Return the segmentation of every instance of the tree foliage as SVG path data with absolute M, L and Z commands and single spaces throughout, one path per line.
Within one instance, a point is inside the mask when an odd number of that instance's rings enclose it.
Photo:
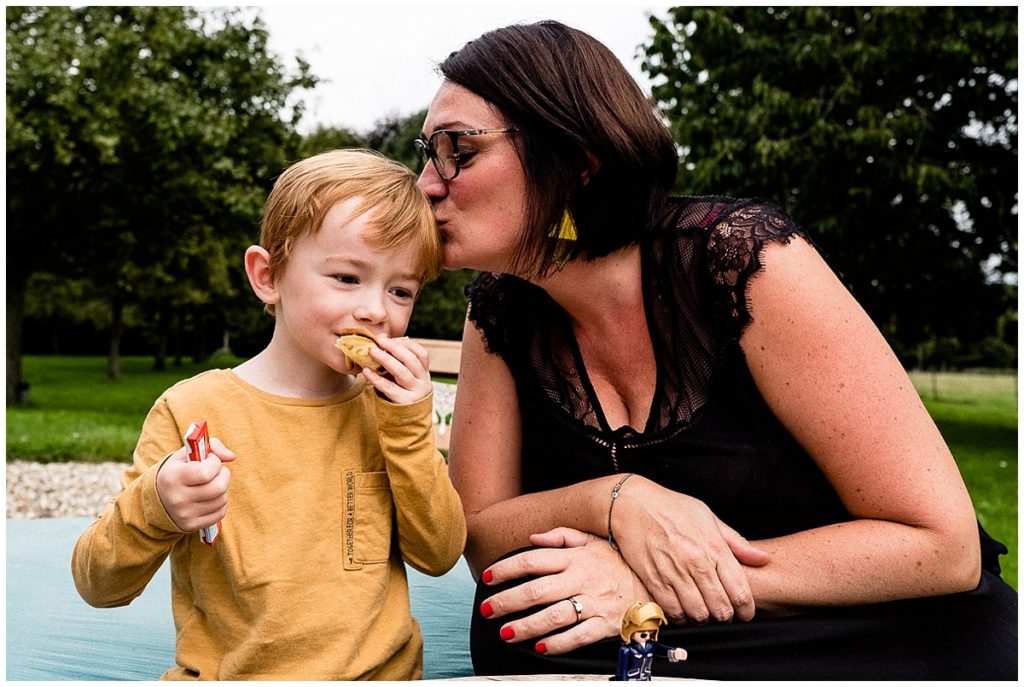
M 279 169 L 299 142 L 294 128 L 302 113 L 301 106 L 287 113 L 287 97 L 295 90 L 317 83 L 302 60 L 290 72 L 267 49 L 267 33 L 259 17 L 247 18 L 238 11 L 202 11 L 186 7 L 7 7 L 8 349 L 8 403 L 16 394 L 20 367 L 12 371 L 12 354 L 19 355 L 20 321 L 12 338 L 11 321 L 22 313 L 25 288 L 32 274 L 42 272 L 88 279 L 95 297 L 106 299 L 112 310 L 111 373 L 115 374 L 120 314 L 128 303 L 146 307 L 154 323 L 169 323 L 173 312 L 202 312 L 215 296 L 230 297 L 238 288 L 236 259 L 252 236 L 272 172 Z
M 900 352 L 942 365 L 952 356 L 1003 364 L 1015 355 L 1017 243 L 1017 28 L 1015 7 L 990 7 L 679 7 L 652 21 L 653 36 L 644 48 L 656 98 L 683 152 L 678 192 L 759 197 L 782 206 L 810 231 L 834 267 Z M 142 331 L 159 361 L 168 353 L 169 340 L 187 338 L 200 355 L 229 340 L 244 355 L 262 348 L 272 326 L 248 288 L 240 256 L 257 239 L 260 211 L 273 182 L 292 161 L 332 148 L 364 146 L 419 170 L 411 140 L 419 135 L 425 112 L 382 118 L 369 133 L 322 127 L 302 138 L 295 132 L 303 111 L 294 93 L 317 82 L 302 59 L 288 68 L 267 49 L 267 32 L 257 12 L 183 7 L 44 7 L 7 7 L 7 403 L 19 396 L 21 323 L 27 305 L 34 322 L 55 327 L 72 318 L 112 331 L 111 360 L 116 360 L 118 330 Z M 410 325 L 411 335 L 458 338 L 465 313 L 464 287 L 475 274 L 463 270 L 445 273 L 423 290 Z
M 654 80 L 654 98 L 668 119 L 683 154 L 678 189 L 685 193 L 758 197 L 780 205 L 811 232 L 833 266 L 897 348 L 906 352 L 924 341 L 953 336 L 962 342 L 978 342 L 995 330 L 997 319 L 1013 306 L 1016 291 L 1003 283 L 1006 277 L 1015 282 L 1017 267 L 1017 9 L 1012 7 L 678 7 L 663 20 L 651 18 L 654 35 L 645 47 L 645 68 Z

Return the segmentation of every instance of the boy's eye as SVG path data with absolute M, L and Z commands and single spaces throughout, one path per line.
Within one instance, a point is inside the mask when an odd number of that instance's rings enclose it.
M 358 283 L 358 279 L 355 276 L 338 274 L 333 277 L 338 281 L 342 283 L 349 284 L 354 284 Z
M 411 299 L 415 297 L 415 293 L 414 291 L 402 288 L 393 288 L 393 294 L 400 298 L 405 299 Z

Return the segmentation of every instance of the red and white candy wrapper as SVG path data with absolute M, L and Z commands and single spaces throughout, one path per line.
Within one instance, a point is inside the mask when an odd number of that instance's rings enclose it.
M 206 458 L 209 448 L 209 434 L 207 425 L 205 421 L 191 423 L 184 437 L 190 461 L 201 461 Z M 203 528 L 199 532 L 201 541 L 209 545 L 214 544 L 221 530 L 221 523 L 219 522 L 213 525 Z

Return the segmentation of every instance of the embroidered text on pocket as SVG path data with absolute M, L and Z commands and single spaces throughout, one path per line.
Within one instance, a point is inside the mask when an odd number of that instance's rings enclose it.
M 347 469 L 344 474 L 345 509 L 344 538 L 344 553 L 345 569 L 356 570 L 367 564 L 379 564 L 388 562 L 391 548 L 393 509 L 389 480 L 386 472 L 361 472 Z

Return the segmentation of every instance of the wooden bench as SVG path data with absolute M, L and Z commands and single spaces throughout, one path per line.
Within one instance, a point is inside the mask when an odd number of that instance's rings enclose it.
M 457 379 L 459 372 L 461 353 L 461 341 L 416 338 L 413 340 L 424 346 L 429 354 L 430 372 L 435 375 Z M 434 405 L 434 434 L 437 447 L 447 453 L 449 446 L 451 416 L 455 384 L 435 381 Z
M 461 354 L 461 341 L 418 338 L 412 339 L 425 347 L 430 355 L 430 371 L 434 374 L 458 377 Z

